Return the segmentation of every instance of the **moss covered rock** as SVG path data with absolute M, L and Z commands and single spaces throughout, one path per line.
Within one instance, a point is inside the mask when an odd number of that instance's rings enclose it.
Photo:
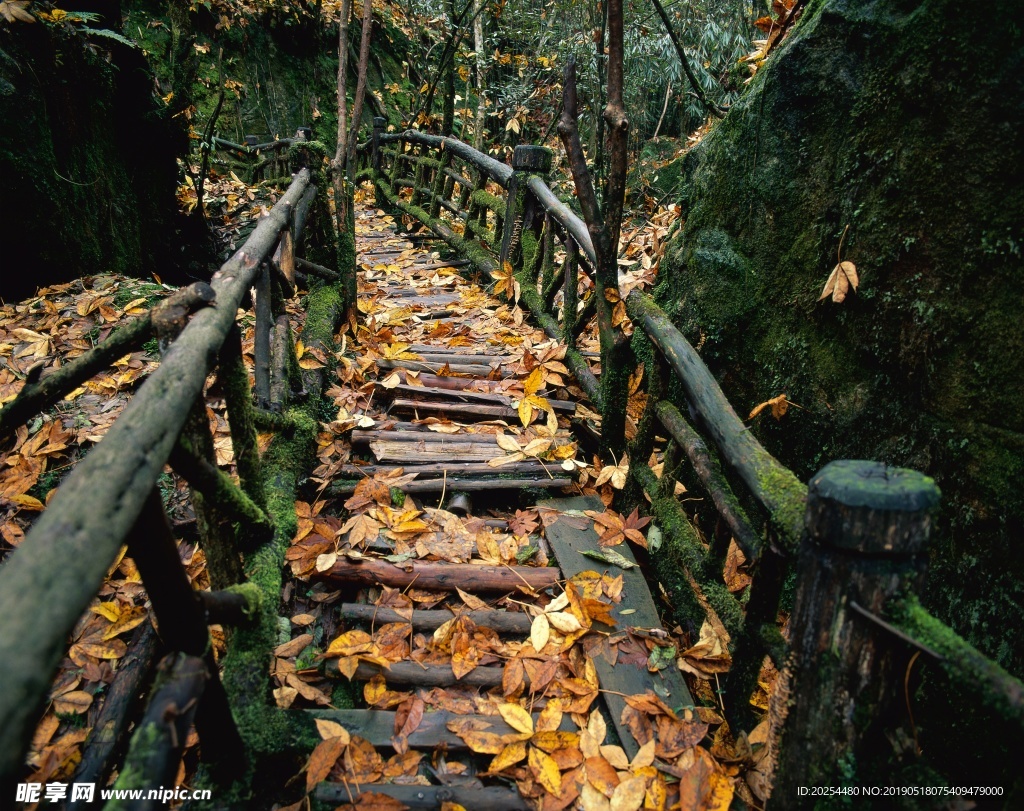
M 919 469 L 935 477 L 943 491 L 943 509 L 933 536 L 927 607 L 1018 676 L 1024 671 L 1024 564 L 1017 547 L 1024 524 L 1024 399 L 1024 326 L 1019 282 L 1024 240 L 1024 174 L 1022 28 L 998 22 L 1013 20 L 1018 4 L 1003 0 L 967 18 L 951 0 L 811 0 L 794 32 L 758 73 L 746 95 L 684 161 L 683 228 L 667 249 L 657 296 L 702 353 L 740 414 L 783 391 L 806 410 L 793 409 L 779 422 L 763 415 L 753 429 L 770 451 L 805 479 L 831 459 L 868 458 Z M 841 258 L 857 264 L 861 289 L 841 304 L 817 301 L 843 241 Z

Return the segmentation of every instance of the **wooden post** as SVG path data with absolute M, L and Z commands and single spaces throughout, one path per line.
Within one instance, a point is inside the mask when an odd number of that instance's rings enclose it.
M 220 350 L 217 376 L 224 393 L 236 465 L 243 491 L 260 507 L 266 509 L 266 495 L 262 476 L 248 373 L 242 354 L 241 335 L 237 324 L 233 324 Z
M 375 184 L 381 169 L 380 137 L 386 131 L 387 123 L 387 119 L 382 117 L 374 117 L 373 122 L 373 127 L 371 139 L 372 146 L 371 163 Z
M 141 789 L 141 799 L 122 804 L 115 802 L 109 805 L 140 811 L 154 811 L 165 807 L 163 800 L 147 798 L 148 791 L 153 788 L 174 785 L 192 722 L 202 704 L 209 677 L 208 664 L 201 658 L 180 653 L 171 653 L 161 661 L 158 670 L 157 685 L 144 716 L 134 733 L 124 766 L 115 784 L 118 789 Z
M 502 266 L 508 260 L 516 271 L 521 270 L 521 239 L 524 226 L 525 204 L 528 195 L 527 182 L 530 176 L 536 174 L 545 179 L 551 169 L 553 153 L 550 149 L 541 146 L 522 145 L 515 147 L 512 162 L 513 174 L 509 182 L 506 212 L 503 223 L 499 261 Z
M 153 488 L 128 538 L 128 553 L 136 564 L 151 602 L 162 639 L 170 650 L 203 658 L 211 677 L 196 717 L 196 725 L 203 744 L 201 748 L 203 759 L 224 766 L 224 776 L 236 773 L 243 766 L 245 756 L 240 735 L 234 721 L 210 642 L 203 609 L 198 596 L 192 589 L 178 555 L 177 546 L 158 490 Z
M 260 269 L 254 290 L 255 325 L 254 344 L 254 368 L 256 404 L 261 408 L 268 408 L 270 399 L 270 381 L 269 377 L 270 361 L 270 348 L 272 321 L 269 268 L 265 263 Z
M 807 798 L 797 794 L 800 787 L 840 786 L 841 767 L 854 765 L 858 756 L 880 741 L 878 728 L 890 701 L 900 693 L 906 647 L 865 619 L 850 604 L 881 615 L 887 600 L 901 593 L 913 592 L 921 583 L 926 564 L 925 547 L 931 527 L 931 515 L 941 496 L 932 479 L 919 473 L 874 462 L 845 460 L 831 463 L 811 479 L 808 490 L 805 537 L 800 554 L 796 596 L 791 621 L 790 655 L 773 698 L 773 710 L 783 722 L 777 752 L 777 765 L 771 800 L 771 808 L 806 808 Z
M 389 181 L 390 193 L 393 195 L 398 193 L 397 181 L 402 177 L 402 171 L 401 166 L 405 150 L 408 143 L 403 137 L 395 145 L 395 152 L 389 177 Z
M 564 279 L 563 290 L 563 304 L 562 341 L 571 347 L 575 347 L 575 329 L 577 316 L 578 298 L 578 249 L 577 244 L 571 236 L 567 236 L 565 242 L 566 258 L 563 264 Z
M 429 213 L 431 218 L 435 219 L 440 215 L 441 205 L 448 178 L 445 171 L 452 164 L 452 154 L 449 149 L 443 147 L 439 160 L 439 165 L 436 171 L 432 185 L 432 191 L 429 206 Z

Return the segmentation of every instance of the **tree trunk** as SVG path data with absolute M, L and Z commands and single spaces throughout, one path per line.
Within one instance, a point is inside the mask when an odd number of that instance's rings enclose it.
M 441 128 L 441 135 L 451 135 L 454 127 L 455 95 L 455 64 L 457 52 L 457 47 L 444 67 L 443 82 L 443 112 Z M 446 0 L 446 10 L 449 22 L 453 29 L 451 36 L 454 36 L 455 16 L 455 5 L 454 0 Z
M 476 74 L 477 98 L 477 105 L 474 132 L 473 147 L 479 151 L 483 151 L 483 145 L 485 129 L 485 120 L 487 116 L 486 89 L 486 68 L 487 60 L 484 51 L 484 21 L 483 10 L 486 0 L 476 0 L 474 11 L 474 43 Z
M 608 102 L 603 117 L 608 124 L 610 169 L 605 187 L 603 206 L 598 203 L 593 182 L 584 157 L 576 123 L 578 106 L 574 60 L 570 58 L 565 74 L 563 112 L 557 126 L 567 154 L 578 197 L 596 253 L 597 313 L 602 362 L 601 386 L 602 450 L 620 457 L 625 447 L 625 411 L 628 394 L 628 379 L 631 368 L 629 343 L 621 328 L 614 325 L 614 311 L 619 296 L 617 255 L 626 180 L 628 123 L 623 102 L 623 0 L 611 0 L 607 6 L 609 51 L 608 68 Z
M 349 138 L 347 163 L 348 175 L 351 180 L 355 174 L 355 157 L 358 134 L 361 121 L 364 98 L 367 91 L 367 74 L 373 25 L 371 0 L 363 0 L 363 10 L 361 40 L 357 73 L 357 81 L 352 116 L 351 130 Z
M 347 142 L 347 73 L 348 51 L 348 27 L 351 10 L 351 0 L 342 0 L 339 15 L 338 67 L 337 82 L 338 127 L 336 152 L 332 164 L 332 176 L 335 205 L 336 226 L 339 236 L 347 232 L 348 222 L 348 208 L 345 175 L 345 162 Z

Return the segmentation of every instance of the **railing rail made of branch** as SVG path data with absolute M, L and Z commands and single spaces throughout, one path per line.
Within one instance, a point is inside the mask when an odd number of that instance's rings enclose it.
M 635 288 L 624 300 L 634 327 L 634 345 L 654 359 L 645 372 L 647 404 L 629 451 L 631 487 L 624 500 L 630 505 L 646 500 L 668 542 L 651 559 L 663 581 L 690 580 L 694 610 L 710 609 L 728 631 L 733 665 L 724 685 L 724 710 L 734 730 L 750 729 L 755 719 L 749 702 L 765 657 L 785 672 L 785 690 L 793 706 L 783 732 L 776 782 L 780 787 L 830 783 L 843 750 L 856 744 L 831 734 L 849 708 L 834 698 L 844 692 L 876 718 L 897 692 L 894 680 L 900 657 L 925 648 L 953 679 L 969 678 L 990 705 L 1024 725 L 1024 685 L 928 614 L 913 597 L 923 583 L 926 540 L 940 495 L 932 480 L 916 472 L 869 462 L 834 462 L 805 485 L 759 443 L 737 414 L 697 352 L 650 295 Z M 509 167 L 457 140 L 418 132 L 384 133 L 385 120 L 376 118 L 372 140 L 360 146 L 361 169 L 356 180 L 373 180 L 378 202 L 419 221 L 482 271 L 500 279 L 510 301 L 518 295 L 548 335 L 566 344 L 566 363 L 587 395 L 603 411 L 597 379 L 576 343 L 595 314 L 595 250 L 587 224 L 546 185 L 552 154 L 544 147 L 517 146 Z M 730 541 L 735 540 L 753 570 L 753 582 L 742 601 L 727 589 L 723 575 Z M 677 479 L 706 496 L 711 518 L 698 528 L 674 494 Z M 777 625 L 786 582 L 795 571 L 796 587 L 788 644 Z M 656 436 L 667 439 L 661 479 L 648 467 Z M 838 665 L 823 660 L 822 638 L 845 650 Z M 857 681 L 864 672 L 871 673 L 871 688 Z M 668 392 L 683 393 L 674 403 Z
M 163 357 L 95 447 L 67 475 L 21 543 L 0 568 L 0 661 L 4 662 L 0 702 L 0 791 L 12 791 L 73 627 L 96 596 L 124 544 L 141 574 L 165 650 L 163 687 L 152 699 L 150 709 L 166 701 L 182 708 L 192 701 L 203 755 L 213 770 L 232 778 L 243 768 L 244 750 L 213 655 L 208 628 L 209 622 L 242 623 L 259 613 L 260 591 L 244 583 L 240 555 L 267 541 L 275 530 L 264 487 L 255 426 L 288 428 L 288 416 L 279 413 L 299 386 L 284 301 L 293 294 L 300 241 L 317 199 L 309 168 L 301 168 L 268 216 L 261 219 L 243 246 L 205 283 L 181 289 L 77 359 L 49 375 L 26 385 L 16 399 L 0 410 L 0 435 L 5 435 L 152 337 L 157 337 Z M 156 483 L 168 462 L 190 485 L 214 592 L 200 596 L 189 584 Z M 240 485 L 216 467 L 204 396 L 207 375 L 215 371 L 224 395 Z M 167 733 L 166 724 L 155 734 L 165 743 L 162 764 L 172 763 L 169 778 L 144 774 L 142 787 L 171 784 L 186 735 Z M 255 309 L 255 405 L 243 354 L 238 309 Z M 109 775 L 113 742 L 98 759 L 97 768 Z M 153 764 L 151 747 L 139 762 Z

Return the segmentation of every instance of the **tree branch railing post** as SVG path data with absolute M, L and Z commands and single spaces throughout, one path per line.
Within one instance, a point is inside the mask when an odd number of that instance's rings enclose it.
M 513 173 L 509 182 L 506 212 L 504 216 L 499 255 L 499 266 L 503 267 L 507 261 L 517 275 L 523 270 L 524 253 L 522 244 L 524 231 L 527 226 L 525 219 L 529 190 L 527 185 L 530 177 L 536 175 L 545 180 L 551 169 L 553 158 L 551 150 L 541 146 L 521 145 L 516 147 L 513 153 L 512 164 Z
M 861 753 L 860 744 L 875 731 L 869 728 L 883 718 L 886 704 L 895 694 L 906 648 L 856 614 L 854 603 L 873 613 L 881 613 L 887 601 L 903 593 L 916 591 L 922 583 L 932 514 L 939 502 L 940 492 L 932 480 L 915 471 L 887 467 L 881 463 L 846 460 L 831 463 L 811 479 L 808 491 L 805 539 L 800 551 L 796 597 L 790 622 L 790 655 L 774 697 L 783 722 L 777 764 L 771 807 L 802 808 L 806 800 L 796 794 L 799 787 L 840 785 L 840 765 Z M 872 724 L 853 724 L 853 718 L 870 719 Z
M 381 146 L 381 135 L 386 131 L 387 123 L 387 119 L 382 117 L 374 117 L 373 124 L 371 147 L 371 166 L 375 181 L 381 170 L 382 161 Z

